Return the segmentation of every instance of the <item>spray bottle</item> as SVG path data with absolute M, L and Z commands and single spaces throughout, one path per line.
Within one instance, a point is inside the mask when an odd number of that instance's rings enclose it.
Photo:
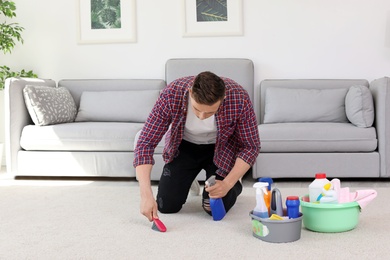
M 223 219 L 226 214 L 226 211 L 223 202 L 222 198 L 216 198 L 218 199 L 210 198 L 210 205 L 212 216 L 214 221 L 218 221 Z M 215 182 L 216 177 L 217 176 L 213 175 L 208 179 L 206 180 L 205 184 L 210 187 L 214 185 L 215 185 L 216 181 Z
M 269 218 L 268 208 L 267 207 L 264 200 L 264 194 L 268 194 L 267 188 L 269 184 L 265 182 L 258 182 L 254 184 L 253 187 L 256 188 L 256 205 L 253 211 L 253 215 L 254 215 L 261 218 Z
M 268 193 L 266 194 L 264 194 L 264 200 L 266 205 L 268 209 L 269 215 L 271 216 L 270 210 L 271 200 L 271 191 L 273 182 L 272 178 L 268 177 L 260 177 L 262 178 L 258 178 L 258 182 L 267 182 L 268 184 L 268 188 L 267 186 Z

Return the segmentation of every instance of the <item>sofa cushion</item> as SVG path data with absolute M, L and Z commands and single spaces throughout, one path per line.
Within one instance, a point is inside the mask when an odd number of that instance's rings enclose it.
M 133 151 L 134 141 L 137 132 L 142 129 L 143 123 L 106 122 L 74 122 L 70 123 L 46 126 L 41 126 L 29 125 L 24 127 L 22 133 L 20 143 L 21 147 L 26 150 L 47 151 L 53 151 L 57 150 L 66 151 Z
M 282 152 L 286 153 L 299 152 L 371 152 L 377 149 L 377 141 L 376 132 L 374 127 L 363 128 L 357 127 L 350 123 L 278 123 L 274 124 L 262 124 L 258 127 L 261 139 L 261 152 Z
M 345 99 L 346 113 L 348 120 L 355 125 L 359 127 L 371 127 L 374 121 L 374 109 L 373 98 L 371 92 L 368 87 L 359 85 L 351 86 L 349 89 Z
M 267 88 L 265 96 L 265 106 L 264 123 L 302 122 L 348 122 L 347 119 L 345 109 L 345 99 L 348 89 L 302 89 L 280 88 Z
M 27 109 L 33 122 L 37 125 L 43 126 L 46 125 L 57 124 L 71 122 L 75 120 L 77 109 L 73 98 L 67 89 L 63 87 L 55 88 L 55 87 L 26 85 L 23 90 L 24 98 Z
M 75 121 L 79 121 L 122 122 L 145 122 L 159 95 L 160 90 L 136 90 L 132 91 L 84 91 L 81 96 L 79 110 Z

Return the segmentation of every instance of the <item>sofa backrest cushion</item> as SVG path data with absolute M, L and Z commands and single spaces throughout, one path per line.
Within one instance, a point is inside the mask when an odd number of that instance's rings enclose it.
M 337 89 L 344 88 L 348 90 L 351 86 L 358 85 L 369 86 L 368 81 L 363 79 L 268 79 L 263 81 L 259 84 L 255 86 L 255 105 L 256 113 L 260 114 L 260 119 L 259 123 L 263 123 L 264 119 L 266 99 L 266 92 L 268 88 L 278 88 L 301 89 Z
M 35 124 L 40 126 L 64 123 L 73 122 L 76 116 L 77 110 L 74 100 L 72 96 L 66 88 L 62 87 L 59 88 L 47 86 L 40 86 L 26 85 L 23 90 L 24 98 L 26 106 L 32 120 Z
M 75 122 L 76 121 L 122 122 L 138 122 L 140 123 L 145 122 L 159 95 L 160 90 L 135 90 L 133 91 L 84 91 L 81 96 L 80 104 Z
M 254 66 L 252 60 L 241 58 L 182 58 L 178 59 L 169 59 L 166 63 L 166 80 L 167 84 L 179 78 L 187 76 L 195 76 L 201 72 L 206 71 L 210 71 L 220 76 L 229 78 L 235 81 L 243 87 L 248 93 L 251 99 L 253 99 L 254 73 Z
M 243 58 L 181 58 L 179 59 L 169 59 L 166 63 L 166 80 L 167 84 L 178 78 L 189 76 L 194 76 L 204 71 L 210 71 L 219 76 L 229 78 L 241 85 L 248 93 L 252 101 L 254 101 L 254 65 L 252 60 Z
M 65 79 L 58 82 L 58 87 L 65 87 L 69 90 L 73 97 L 78 108 L 80 104 L 80 100 L 81 96 L 84 91 L 124 91 L 133 90 L 162 90 L 166 85 L 164 80 L 158 79 Z
M 375 115 L 374 112 L 374 108 L 373 97 L 368 87 L 359 85 L 355 85 L 350 87 L 346 96 L 345 102 L 346 110 L 346 114 L 350 122 L 359 127 L 371 127 L 373 124 Z
M 345 99 L 348 89 L 343 88 L 337 89 L 301 89 L 279 88 L 268 88 L 265 95 L 265 108 L 264 123 L 306 122 L 347 122 L 347 119 L 345 109 Z

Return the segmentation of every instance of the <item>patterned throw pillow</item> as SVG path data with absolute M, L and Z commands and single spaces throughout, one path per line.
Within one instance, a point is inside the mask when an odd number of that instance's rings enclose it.
M 61 87 L 57 88 L 55 87 L 41 86 L 37 86 L 27 85 L 23 90 L 24 97 L 27 108 L 30 115 L 34 123 L 41 126 L 54 124 L 65 123 L 74 121 L 77 114 L 77 108 L 73 98 L 68 89 Z

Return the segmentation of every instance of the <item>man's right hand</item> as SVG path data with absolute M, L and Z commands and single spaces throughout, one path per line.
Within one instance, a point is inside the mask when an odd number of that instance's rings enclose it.
M 142 194 L 141 196 L 140 211 L 142 215 L 146 216 L 149 220 L 149 221 L 153 221 L 154 218 L 158 218 L 157 209 L 157 205 L 156 201 L 153 197 L 153 195 L 149 196 L 142 197 Z

